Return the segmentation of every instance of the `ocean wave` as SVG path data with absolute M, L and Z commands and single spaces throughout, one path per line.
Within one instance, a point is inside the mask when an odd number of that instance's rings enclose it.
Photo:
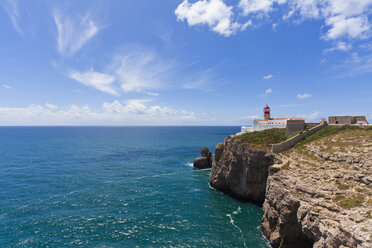
M 192 167 L 193 169 L 193 163 L 192 162 L 188 162 L 184 164 L 186 165 L 184 166 Z

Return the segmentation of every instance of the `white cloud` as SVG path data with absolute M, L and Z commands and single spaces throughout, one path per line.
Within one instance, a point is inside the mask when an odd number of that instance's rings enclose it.
M 114 95 L 118 95 L 117 91 L 116 91 L 112 85 L 112 83 L 116 80 L 115 76 L 103 73 L 93 71 L 93 69 L 90 70 L 85 72 L 71 71 L 68 76 L 73 79 L 87 86 L 93 87 L 103 92 L 110 93 L 108 94 Z
M 19 16 L 20 18 L 19 12 L 18 5 L 16 0 L 3 0 L 1 3 L 3 7 L 7 13 L 11 21 L 14 28 L 18 33 L 22 35 L 23 33 L 23 32 L 19 25 Z
M 91 18 L 90 14 L 86 14 L 85 16 L 76 16 L 62 15 L 56 8 L 53 12 L 54 19 L 57 29 L 58 33 L 57 38 L 57 47 L 58 51 L 61 55 L 66 56 L 72 55 L 78 51 L 78 50 L 98 33 L 100 29 L 99 25 Z
M 73 70 L 69 73 L 69 77 L 85 85 L 93 87 L 103 92 L 115 95 L 119 95 L 117 88 L 119 88 L 124 92 L 137 92 L 152 96 L 157 96 L 160 94 L 148 90 L 158 89 L 164 86 L 164 82 L 169 81 L 171 71 L 174 66 L 169 63 L 165 63 L 163 59 L 159 57 L 150 49 L 139 47 L 132 47 L 114 55 L 111 62 L 109 64 L 102 72 L 95 71 L 91 69 L 87 71 L 80 71 Z
M 147 95 L 150 96 L 159 96 L 160 94 L 155 92 L 151 92 L 143 91 L 142 93 Z
M 263 97 L 267 97 L 269 95 L 273 92 L 272 89 L 273 88 L 269 88 L 265 90 L 265 94 L 262 94 L 259 96 Z
M 271 13 L 281 11 L 282 20 L 289 22 L 300 23 L 301 21 L 314 19 L 323 21 L 325 25 L 322 29 L 325 33 L 321 36 L 326 40 L 331 41 L 346 39 L 350 43 L 350 38 L 356 40 L 365 39 L 372 36 L 372 25 L 370 19 L 372 12 L 372 0 L 241 0 L 233 6 L 227 6 L 223 0 L 200 0 L 191 4 L 185 0 L 176 8 L 176 15 L 179 20 L 187 20 L 190 26 L 206 24 L 214 31 L 226 36 L 229 36 L 242 29 L 242 23 L 248 23 L 252 26 L 255 21 L 262 22 L 262 17 L 266 17 L 264 21 L 272 21 L 274 30 L 280 21 L 277 13 L 273 14 Z M 223 26 L 224 28 L 216 30 L 216 26 Z M 235 16 L 239 17 L 234 19 Z
M 177 110 L 164 106 L 156 105 L 149 105 L 149 100 L 139 99 L 129 100 L 126 104 L 122 104 L 118 101 L 108 102 L 103 103 L 102 108 L 94 110 L 87 106 L 71 105 L 67 107 L 60 107 L 52 104 L 40 105 L 32 105 L 25 107 L 0 107 L 0 121 L 1 125 L 139 125 L 167 125 L 171 124 L 182 125 L 186 123 L 191 123 L 196 117 L 195 112 L 186 111 L 181 109 Z
M 371 28 L 367 15 L 371 14 L 371 10 L 372 0 L 287 0 L 288 6 L 287 14 L 284 15 L 284 19 L 298 18 L 299 20 L 316 19 L 323 19 L 325 24 L 328 28 L 324 36 L 325 39 L 330 40 L 335 40 L 343 38 L 363 39 L 369 35 Z
M 188 89 L 200 89 L 210 91 L 213 87 L 211 81 L 215 84 L 224 80 L 216 77 L 215 68 L 211 68 L 203 70 L 196 70 L 189 65 L 184 66 L 179 64 L 173 59 L 166 59 L 157 55 L 155 51 L 151 49 L 138 46 L 130 46 L 114 54 L 107 67 L 97 71 L 92 69 L 85 71 L 71 70 L 67 74 L 69 77 L 85 85 L 93 87 L 103 92 L 118 96 L 122 92 L 126 93 L 133 92 L 142 93 L 142 94 L 155 97 L 160 95 L 157 91 L 167 88 L 176 87 L 182 87 Z
M 312 95 L 308 93 L 303 93 L 305 94 L 298 94 L 297 97 L 299 99 L 304 99 L 312 97 Z
M 267 80 L 273 78 L 273 75 L 269 74 L 270 75 L 263 76 L 263 79 Z
M 2 87 L 7 89 L 11 89 L 11 86 L 4 84 L 3 83 Z
M 138 48 L 138 47 L 129 52 L 120 53 L 115 55 L 111 64 L 107 69 L 109 72 L 117 77 L 118 81 L 121 85 L 121 89 L 125 92 L 131 92 L 135 91 L 140 92 L 145 92 L 148 90 L 157 89 L 162 87 L 165 81 L 168 81 L 170 72 L 174 66 L 167 62 L 164 62 L 162 58 L 158 57 L 156 53 L 150 49 L 142 48 Z
M 52 109 L 53 109 L 53 110 L 58 108 L 58 106 L 53 104 L 47 103 L 45 104 L 47 108 Z
M 335 67 L 335 69 L 339 68 L 343 68 L 343 72 L 342 72 L 337 75 L 342 77 L 347 76 L 351 76 L 362 73 L 368 73 L 372 72 L 372 53 L 368 51 L 364 51 L 360 53 L 355 52 L 351 53 L 349 57 L 342 61 L 339 65 Z
M 323 112 L 321 111 L 314 111 L 314 112 L 306 114 L 299 115 L 299 117 L 303 118 L 307 121 L 313 121 L 315 122 L 320 120 L 323 116 Z
M 367 16 L 363 16 L 353 17 L 347 18 L 343 16 L 336 16 L 325 19 L 326 25 L 332 27 L 328 31 L 325 36 L 326 39 L 334 40 L 346 36 L 353 38 L 363 38 L 367 37 L 368 33 L 367 31 L 370 31 L 371 27 Z
M 137 99 L 132 100 L 128 101 L 127 105 L 122 105 L 119 101 L 115 100 L 114 102 L 110 103 L 105 103 L 103 104 L 103 108 L 106 112 L 111 113 L 116 113 L 121 114 L 127 116 L 132 114 L 137 115 L 149 115 L 153 116 L 164 115 L 175 114 L 176 112 L 167 107 L 162 107 L 157 105 L 148 107 L 144 104 L 149 100 Z
M 202 25 L 208 25 L 212 31 L 216 32 L 224 36 L 229 36 L 233 34 L 239 30 L 243 30 L 252 23 L 250 22 L 245 22 L 243 25 L 233 21 L 233 14 L 232 7 L 225 4 L 223 0 L 201 0 L 194 3 L 189 3 L 188 0 L 184 0 L 177 8 L 175 12 L 177 19 L 182 21 L 186 20 L 189 26 Z
M 326 53 L 336 51 L 336 50 L 343 51 L 348 51 L 352 49 L 352 45 L 342 41 L 340 41 L 336 43 L 334 47 L 330 48 L 325 50 Z
M 272 6 L 275 1 L 276 3 L 276 0 L 240 0 L 239 3 L 239 7 L 243 10 L 243 14 L 246 15 L 252 14 L 253 13 L 262 12 L 266 13 L 271 11 L 273 8 Z

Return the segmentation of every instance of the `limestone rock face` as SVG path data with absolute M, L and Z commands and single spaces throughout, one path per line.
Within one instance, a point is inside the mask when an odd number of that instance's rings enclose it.
M 202 169 L 211 168 L 212 162 L 212 154 L 207 147 L 203 147 L 200 152 L 202 156 L 195 159 L 194 162 L 193 166 L 198 169 Z
M 266 196 L 263 208 L 262 231 L 274 248 L 298 247 L 333 248 L 345 247 L 354 248 L 363 248 L 372 247 L 372 197 L 371 176 L 372 161 L 371 157 L 372 151 L 372 130 L 368 131 L 359 131 L 345 132 L 307 144 L 300 150 L 293 149 L 285 154 L 276 154 L 283 161 L 282 165 L 274 165 L 270 168 L 270 174 L 267 181 Z M 271 168 L 279 168 L 275 170 Z
M 248 144 L 243 144 L 239 139 L 232 137 L 227 137 L 224 142 L 217 145 L 216 148 L 214 158 L 212 164 L 212 168 L 209 181 L 211 186 L 217 189 L 227 193 L 237 198 L 244 200 L 256 202 L 261 204 L 264 201 L 266 188 L 266 182 L 268 175 L 268 167 L 274 163 L 274 155 L 264 150 L 259 150 L 251 148 Z

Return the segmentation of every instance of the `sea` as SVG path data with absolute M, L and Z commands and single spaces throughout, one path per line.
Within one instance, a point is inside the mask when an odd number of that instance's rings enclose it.
M 0 247 L 241 247 L 258 248 L 271 247 L 260 231 L 262 210 L 253 204 L 241 202 L 211 188 L 208 183 L 210 169 L 202 170 L 193 169 L 192 164 L 194 158 L 200 155 L 200 149 L 206 146 L 213 152 L 216 144 L 223 141 L 226 136 L 239 132 L 240 127 L 0 127 Z

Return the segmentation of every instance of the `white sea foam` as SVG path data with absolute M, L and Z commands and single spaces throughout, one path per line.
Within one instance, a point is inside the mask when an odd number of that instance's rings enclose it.
M 231 214 L 226 214 L 227 218 L 228 216 L 230 220 L 230 222 L 234 227 L 238 229 L 241 234 L 242 240 L 243 238 L 244 247 L 248 247 L 246 246 L 246 242 L 244 238 L 242 230 L 236 225 L 233 218 Z M 239 206 L 238 209 L 235 211 L 233 211 L 234 216 L 235 215 L 241 212 L 241 208 Z
M 235 215 L 241 212 L 241 210 L 240 205 L 237 210 L 238 211 L 233 211 L 234 216 Z
M 193 163 L 192 162 L 188 162 L 184 164 L 189 167 L 193 167 Z
M 152 178 L 165 176 L 178 174 L 185 173 L 183 172 L 177 172 L 173 173 L 169 173 L 159 174 L 148 176 L 144 176 L 135 178 L 138 179 L 136 180 L 147 178 Z

